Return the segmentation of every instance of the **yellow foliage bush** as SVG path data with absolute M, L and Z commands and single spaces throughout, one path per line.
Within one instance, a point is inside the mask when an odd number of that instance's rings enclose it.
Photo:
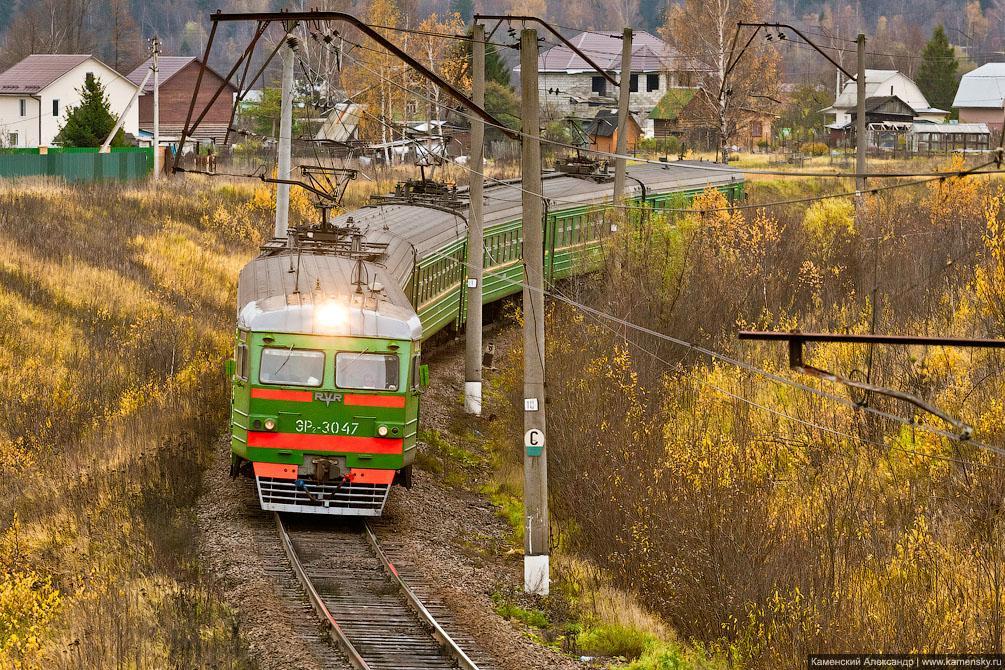
M 806 210 L 803 220 L 803 227 L 816 245 L 816 249 L 826 254 L 831 250 L 836 239 L 842 236 L 855 235 L 855 218 L 854 205 L 849 199 L 841 198 L 832 198 L 817 201 L 811 204 Z
M 0 665 L 17 670 L 29 670 L 45 667 L 41 664 L 43 644 L 53 633 L 48 627 L 61 608 L 62 600 L 59 591 L 54 588 L 49 580 L 32 571 L 5 572 L 0 577 Z

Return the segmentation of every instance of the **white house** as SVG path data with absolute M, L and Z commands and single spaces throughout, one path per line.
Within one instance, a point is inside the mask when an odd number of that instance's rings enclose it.
M 600 108 L 608 108 L 617 104 L 618 89 L 573 50 L 562 44 L 545 51 L 539 55 L 539 99 L 546 114 L 554 118 L 571 116 L 583 120 L 592 120 Z M 694 68 L 688 66 L 674 49 L 658 38 L 646 31 L 638 31 L 633 34 L 629 105 L 631 111 L 641 123 L 643 133 L 648 137 L 653 137 L 653 123 L 648 116 L 670 88 L 687 88 L 694 85 Z M 584 32 L 569 40 L 614 79 L 620 81 L 622 38 L 621 33 Z
M 932 107 L 914 81 L 896 70 L 878 70 L 866 69 L 866 99 L 877 98 L 896 97 L 908 105 L 914 112 L 914 121 L 941 123 L 949 112 Z M 849 80 L 832 106 L 821 111 L 835 116 L 834 122 L 828 125 L 832 128 L 844 128 L 851 124 L 857 101 L 857 83 L 853 80 Z
M 959 110 L 959 119 L 961 123 L 985 123 L 993 130 L 1001 130 L 1003 123 L 1003 106 L 1005 106 L 1005 63 L 988 63 L 963 75 L 952 106 Z
M 87 74 L 93 74 L 104 86 L 112 115 L 117 118 L 125 108 L 138 87 L 123 76 L 94 57 L 86 54 L 35 54 L 27 57 L 0 75 L 0 145 L 20 147 L 51 146 L 65 120 L 67 108 L 80 104 L 80 90 L 83 86 Z M 123 125 L 125 132 L 134 135 L 138 134 L 139 104 L 134 104 L 128 113 Z

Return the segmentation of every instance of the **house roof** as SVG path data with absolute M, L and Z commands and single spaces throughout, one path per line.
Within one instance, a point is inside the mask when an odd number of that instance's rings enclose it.
M 93 57 L 88 54 L 34 54 L 28 56 L 7 70 L 0 74 L 0 94 L 33 94 L 37 93 L 74 68 Z
M 671 121 L 676 120 L 681 112 L 694 97 L 697 93 L 697 89 L 678 88 L 668 90 L 649 114 L 650 119 Z
M 1005 63 L 988 63 L 962 76 L 952 107 L 968 107 L 1001 109 L 1005 100 Z
M 620 72 L 621 68 L 622 34 L 612 32 L 583 32 L 570 39 L 570 42 L 583 52 L 603 69 L 609 71 Z M 632 46 L 632 72 L 659 72 L 671 67 L 674 59 L 677 55 L 674 49 L 658 38 L 645 31 L 637 31 L 633 33 Z M 545 51 L 539 56 L 538 67 L 540 72 L 560 72 L 573 73 L 585 71 L 594 71 L 593 67 L 566 45 L 561 44 Z M 513 70 L 519 72 L 520 68 L 516 66 Z
M 618 125 L 618 115 L 617 110 L 611 109 L 601 109 L 597 113 L 593 120 L 589 123 L 585 129 L 585 133 L 589 136 L 602 137 L 612 137 Z M 629 119 L 638 126 L 638 123 L 629 112 Z
M 912 117 L 917 113 L 910 105 L 897 95 L 888 95 L 884 96 L 867 97 L 865 101 L 865 109 L 866 113 L 874 111 L 888 103 L 895 101 L 901 104 L 900 106 L 909 112 Z M 887 113 L 891 114 L 896 113 L 888 111 Z M 856 113 L 852 110 L 852 114 Z
M 191 63 L 197 63 L 201 62 L 195 57 L 187 56 L 161 56 L 158 63 L 159 71 L 159 84 L 162 85 Z M 142 83 L 150 66 L 151 59 L 147 59 L 130 73 L 126 78 L 138 86 Z M 151 76 L 144 88 L 144 93 L 153 92 L 153 81 Z M 225 78 L 208 66 L 207 70 L 221 79 Z M 236 86 L 230 84 L 231 89 L 236 90 Z
M 986 123 L 958 123 L 952 124 L 920 123 L 912 123 L 912 132 L 917 133 L 958 134 L 964 133 L 971 134 L 979 134 L 990 135 L 990 130 Z
M 947 114 L 948 111 L 932 107 L 915 83 L 897 70 L 876 70 L 866 69 L 866 99 L 892 95 L 897 95 L 918 114 Z M 832 106 L 820 111 L 826 113 L 849 112 L 855 110 L 857 95 L 857 83 L 853 80 L 849 80 L 844 87 Z M 896 92 L 892 90 L 894 86 L 891 80 L 899 77 L 901 81 L 900 87 Z

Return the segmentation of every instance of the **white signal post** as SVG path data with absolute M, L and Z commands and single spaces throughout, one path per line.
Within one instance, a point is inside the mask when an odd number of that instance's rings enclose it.
M 524 584 L 525 592 L 543 595 L 548 595 L 550 578 L 550 535 L 548 505 L 545 403 L 545 370 L 543 188 L 541 166 L 537 30 L 523 28 L 520 41 L 522 113 L 521 166 L 522 184 L 523 257 L 526 284 L 523 290 L 524 342 L 524 475 L 525 531 Z
M 468 219 L 467 315 L 465 329 L 465 378 L 464 401 L 466 414 L 480 415 L 482 406 L 482 326 L 483 304 L 483 193 L 484 123 L 479 117 L 471 119 L 471 171 L 469 221 Z M 472 34 L 472 101 L 480 107 L 484 107 L 485 87 L 485 26 L 475 22 Z
M 159 179 L 162 168 L 160 148 L 159 113 L 159 65 L 160 43 L 159 37 L 155 36 L 152 41 L 152 63 L 151 68 L 153 75 L 153 144 L 154 152 L 153 175 L 155 180 Z

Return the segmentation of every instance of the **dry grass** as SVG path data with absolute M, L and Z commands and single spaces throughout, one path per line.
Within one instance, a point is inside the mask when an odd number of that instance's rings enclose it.
M 71 185 L 45 180 L 0 183 L 0 416 L 0 565 L 0 666 L 19 668 L 97 668 L 126 667 L 242 668 L 251 666 L 235 622 L 201 572 L 195 556 L 194 509 L 200 478 L 215 440 L 226 427 L 226 389 L 220 367 L 228 354 L 236 271 L 269 229 L 271 197 L 265 188 L 188 178 L 161 182 L 156 190 L 147 185 Z
M 561 551 L 581 554 L 668 625 L 689 646 L 711 653 L 748 668 L 797 667 L 808 653 L 856 650 L 997 651 L 1005 644 L 1005 522 L 1001 456 L 839 405 L 680 348 L 557 305 L 549 312 L 549 471 L 554 536 L 562 539 Z M 734 334 L 741 327 L 866 332 L 871 328 L 874 286 L 880 301 L 876 331 L 1000 337 L 1005 310 L 1005 214 L 1000 183 L 982 177 L 872 196 L 860 223 L 839 203 L 732 213 L 708 213 L 676 221 L 623 222 L 618 242 L 608 250 L 608 273 L 561 287 L 562 292 L 645 327 L 736 355 L 770 371 L 789 376 L 782 346 L 739 345 Z M 1005 434 L 1001 356 L 995 352 L 878 348 L 871 364 L 874 383 L 916 394 L 975 425 L 978 440 L 1000 445 Z M 520 356 L 509 352 L 492 403 L 500 443 L 520 432 Z M 869 366 L 868 349 L 848 346 L 813 346 L 809 362 L 847 376 Z M 910 407 L 873 395 L 872 407 L 911 417 Z M 755 198 L 789 192 L 765 182 L 752 189 Z M 719 207 L 725 201 L 714 192 L 702 197 L 703 207 Z M 935 418 L 919 414 L 919 421 L 947 428 Z M 841 387 L 826 385 L 828 392 L 847 395 Z M 519 464 L 515 447 L 506 457 Z

